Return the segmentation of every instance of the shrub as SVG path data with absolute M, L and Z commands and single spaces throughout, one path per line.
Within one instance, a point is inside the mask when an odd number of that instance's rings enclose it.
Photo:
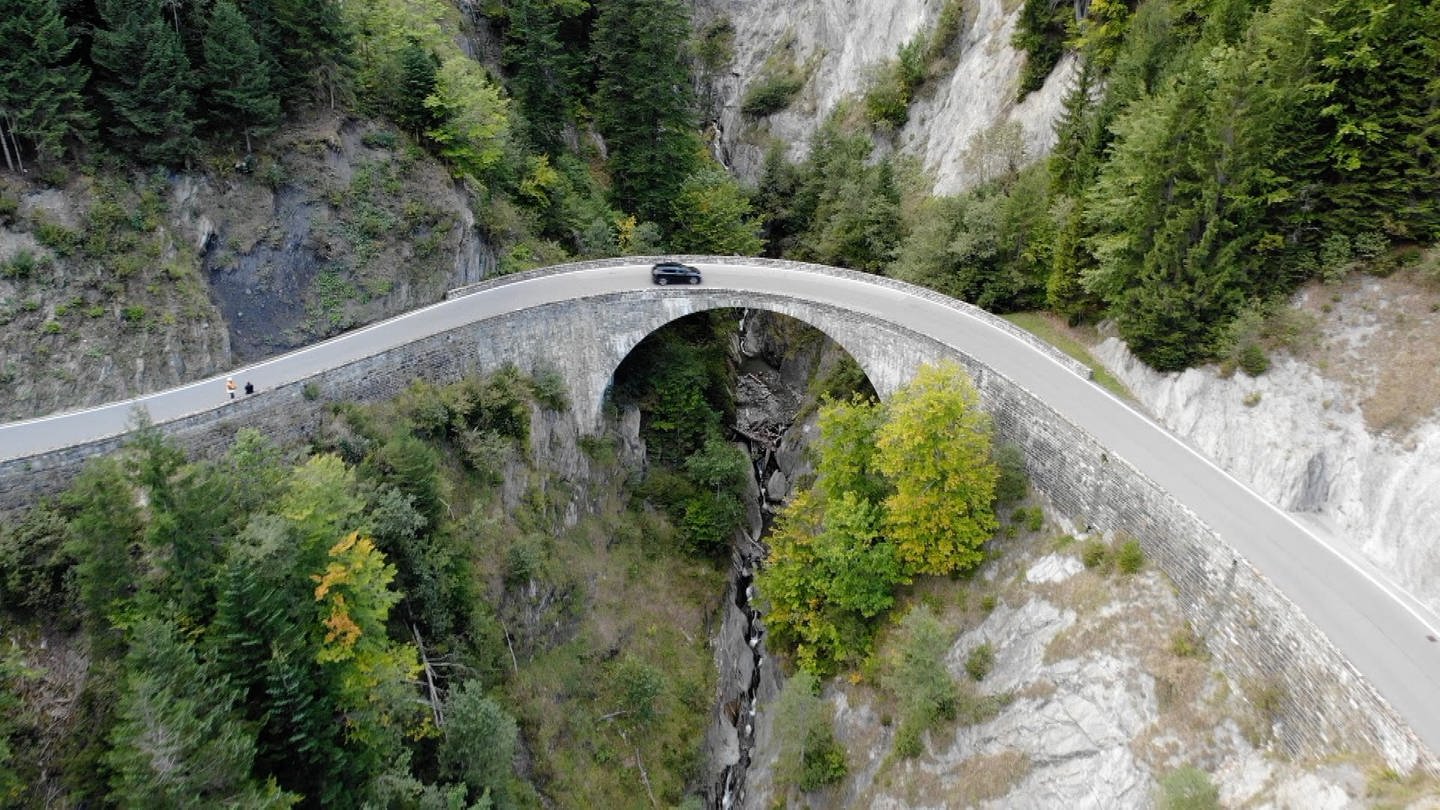
M 552 369 L 542 369 L 536 373 L 532 379 L 532 390 L 537 401 L 543 406 L 551 410 L 561 412 L 568 410 L 570 405 L 567 387 L 563 376 L 558 372 Z
M 992 593 L 993 594 L 987 594 L 982 597 L 980 604 L 982 610 L 987 613 L 992 612 L 997 605 L 998 601 L 996 595 Z
M 1207 774 L 1192 766 L 1183 766 L 1165 775 L 1160 781 L 1160 796 L 1158 806 L 1163 810 L 1208 810 L 1219 807 L 1218 790 Z
M 1356 235 L 1353 240 L 1353 246 L 1354 254 L 1360 259 L 1372 261 L 1378 258 L 1388 250 L 1391 241 L 1384 234 L 1377 231 L 1367 231 Z
M 1341 280 L 1351 267 L 1353 252 L 1351 243 L 1348 237 L 1339 233 L 1333 233 L 1326 237 L 1322 242 L 1319 248 L 1319 258 L 1322 280 L 1326 283 L 1335 283 Z
M 515 542 L 507 549 L 505 579 L 508 584 L 515 585 L 526 583 L 540 573 L 546 557 L 543 539 L 533 535 L 525 535 Z
M 1253 407 L 1259 404 L 1262 399 L 1262 394 L 1259 390 L 1247 392 L 1242 399 L 1242 404 L 1246 407 Z
M 1086 540 L 1082 549 L 1081 559 L 1087 569 L 1102 569 L 1109 564 L 1109 548 L 1105 543 L 1097 539 Z
M 311 381 L 305 383 L 302 388 L 302 397 L 307 401 L 314 401 L 318 399 L 320 395 L 320 386 L 316 383 Z
M 893 62 L 879 73 L 865 95 L 863 100 L 868 119 L 874 124 L 888 126 L 898 129 L 908 121 L 908 109 L 911 98 L 911 90 L 904 81 L 898 62 Z
M 44 323 L 42 330 L 44 334 L 59 334 L 62 330 L 61 324 L 56 321 L 51 320 Z
M 1173 633 L 1170 642 L 1170 652 L 1177 657 L 1186 658 L 1206 658 L 1206 648 L 1203 639 L 1198 635 L 1190 624 L 1187 623 Z
M 734 26 L 728 18 L 721 17 L 713 21 L 702 30 L 696 49 L 696 54 L 704 68 L 711 72 L 716 72 L 731 62 L 734 54 Z
M 21 250 L 5 262 L 0 262 L 0 277 L 19 279 L 28 279 L 41 267 L 42 263 L 34 254 L 27 250 Z
M 1129 575 L 1136 573 L 1144 566 L 1144 555 L 1138 540 L 1131 538 L 1124 541 L 1120 546 L 1116 555 L 1116 563 L 1119 570 L 1123 573 Z
M 14 223 L 19 209 L 20 203 L 19 199 L 0 192 L 0 224 L 8 225 Z
M 34 236 L 41 244 L 49 248 L 59 256 L 66 257 L 74 253 L 81 241 L 80 233 L 57 223 L 42 219 L 35 227 Z
M 1248 375 L 1252 377 L 1257 377 L 1267 371 L 1270 366 L 1270 361 L 1264 350 L 1258 344 L 1250 343 L 1242 348 L 1239 354 L 1238 363 L 1241 369 Z
M 144 320 L 146 314 L 145 307 L 138 305 L 129 305 L 121 309 L 121 316 L 122 320 L 129 324 L 138 324 Z
M 742 101 L 741 110 L 744 115 L 755 117 L 763 117 L 785 109 L 804 86 L 805 78 L 798 70 L 793 70 L 772 76 L 762 76 L 748 88 Z
M 990 672 L 993 668 L 995 657 L 994 649 L 988 642 L 984 642 L 972 649 L 967 658 L 965 664 L 965 669 L 968 675 L 975 681 L 982 681 Z
M 1027 529 L 1031 532 L 1038 532 L 1043 528 L 1044 522 L 1044 513 L 1042 508 L 1038 506 L 1033 506 L 1025 510 L 1025 524 Z
M 384 130 L 369 130 L 362 137 L 362 144 L 368 148 L 377 149 L 393 150 L 397 144 L 398 136 L 394 131 Z
M 994 453 L 994 460 L 998 469 L 998 474 L 995 485 L 995 500 L 997 504 L 1008 504 L 1020 501 L 1028 494 L 1029 482 L 1024 456 L 1019 447 L 1013 444 L 1004 444 L 998 446 Z

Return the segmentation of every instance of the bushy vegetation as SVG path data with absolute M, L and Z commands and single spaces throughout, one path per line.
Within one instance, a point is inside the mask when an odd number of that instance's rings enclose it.
M 734 405 L 726 382 L 730 374 L 727 343 L 737 324 L 732 314 L 719 311 L 684 319 L 647 338 L 631 352 L 616 373 L 618 400 L 638 404 L 643 412 L 642 431 L 651 465 L 637 492 L 665 510 L 681 529 L 683 541 L 690 549 L 701 554 L 718 555 L 727 550 L 734 532 L 744 521 L 743 493 L 751 472 L 749 456 L 726 439 L 722 426 L 733 419 Z
M 1219 791 L 1208 774 L 1192 766 L 1182 766 L 1166 774 L 1160 781 L 1160 792 L 1157 806 L 1163 810 L 1212 810 L 1219 807 Z
M 972 570 L 983 558 L 980 547 L 996 529 L 993 507 L 996 470 L 990 459 L 989 417 L 978 409 L 978 393 L 958 366 L 923 367 L 912 382 L 883 406 L 859 399 L 829 403 L 821 408 L 815 485 L 792 496 L 769 538 L 770 555 L 756 582 L 770 605 L 766 620 L 774 644 L 793 651 L 799 667 L 823 675 L 857 662 L 867 654 L 879 618 L 894 605 L 897 588 L 921 574 L 940 575 Z
M 329 806 L 452 807 L 617 806 L 641 788 L 638 772 L 615 761 L 640 762 L 659 801 L 680 803 L 692 777 L 691 740 L 709 706 L 712 674 L 707 651 L 658 614 L 667 598 L 626 603 L 591 587 L 591 577 L 621 583 L 628 575 L 691 600 L 719 586 L 719 574 L 671 547 L 672 528 L 642 512 L 607 514 L 567 531 L 559 485 L 525 464 L 531 409 L 555 404 L 536 395 L 546 388 L 509 368 L 447 386 L 416 383 L 390 404 L 333 406 L 314 448 L 278 448 L 247 429 L 218 460 L 189 461 L 156 431 L 144 428 L 120 454 L 91 462 L 67 493 L 0 528 L 0 606 L 9 628 L 42 628 L 90 651 L 76 685 L 84 690 L 57 715 L 37 713 L 34 702 L 44 693 L 43 651 L 28 641 L 0 660 L 0 791 L 9 806 L 38 806 L 43 794 L 96 806 Z M 530 483 L 519 509 L 503 510 L 498 486 L 502 473 Z M 619 640 L 597 636 L 586 615 L 597 601 L 624 632 Z M 464 451 L 479 436 L 491 450 L 483 455 Z M 155 740 L 165 740 L 165 757 L 154 757 Z M 19 795 L 16 784 L 45 788 Z
M 802 670 L 787 679 L 772 709 L 774 713 L 774 731 L 778 752 L 775 767 L 775 780 L 778 785 L 807 792 L 838 782 L 847 772 L 845 752 L 835 739 L 827 706 L 818 693 L 820 685 L 815 676 Z

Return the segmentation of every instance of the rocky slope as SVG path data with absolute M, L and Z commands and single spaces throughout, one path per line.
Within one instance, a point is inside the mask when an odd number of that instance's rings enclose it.
M 1435 372 L 1440 342 L 1439 292 L 1414 279 L 1358 277 L 1334 287 L 1312 286 L 1297 296 L 1294 311 L 1315 317 L 1292 351 L 1275 356 L 1269 370 L 1257 377 L 1206 366 L 1177 374 L 1157 374 L 1134 358 L 1118 338 L 1105 339 L 1095 352 L 1154 416 L 1267 499 L 1302 516 L 1337 547 L 1379 570 L 1440 613 L 1440 515 L 1434 495 L 1440 491 L 1440 381 Z
M 251 165 L 203 167 L 189 174 L 122 175 L 85 173 L 42 180 L 0 177 L 0 364 L 0 419 L 12 419 L 120 399 L 199 378 L 321 339 L 347 328 L 438 301 L 448 288 L 478 280 L 493 268 L 495 257 L 479 234 L 469 194 L 455 184 L 438 161 L 405 146 L 392 129 L 372 122 L 319 113 L 278 133 Z
M 733 59 L 709 79 L 707 87 L 717 151 L 738 176 L 757 178 L 769 143 L 783 143 L 792 159 L 802 159 L 817 128 L 842 101 L 863 95 L 876 72 L 914 37 L 932 31 L 945 5 L 944 0 L 896 0 L 892 2 L 860 2 L 856 0 L 696 0 L 696 26 L 701 29 L 726 20 L 733 28 Z M 916 156 L 933 175 L 937 194 L 955 193 L 976 182 L 976 168 L 966 166 L 966 153 L 986 131 L 1008 124 L 1018 127 L 1029 158 L 1040 156 L 1053 144 L 1053 126 L 1076 65 L 1070 57 L 1061 61 L 1042 89 L 1019 102 L 1016 98 L 1024 55 L 1010 45 L 1021 4 L 1002 0 L 976 0 L 964 3 L 962 30 L 947 50 L 942 74 L 927 80 L 910 106 L 909 120 L 890 140 L 902 152 Z M 789 108 L 760 119 L 744 116 L 740 106 L 747 90 L 765 74 L 766 61 L 776 56 L 805 69 L 809 78 Z

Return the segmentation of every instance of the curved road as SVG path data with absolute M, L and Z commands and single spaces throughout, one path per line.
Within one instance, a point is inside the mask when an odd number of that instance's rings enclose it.
M 1188 506 L 1292 600 L 1339 648 L 1408 722 L 1432 751 L 1440 752 L 1440 642 L 1440 620 L 1398 587 L 1373 574 L 1227 474 L 1155 423 L 1037 349 L 991 324 L 902 289 L 794 269 L 754 266 L 739 258 L 725 263 L 697 262 L 705 273 L 705 287 L 788 295 L 876 316 L 932 337 L 970 355 L 1034 393 Z M 264 390 L 436 333 L 499 314 L 559 300 L 649 288 L 648 263 L 571 270 L 510 283 L 436 304 L 234 372 L 238 385 L 251 381 Z M 225 404 L 224 375 L 129 401 L 0 426 L 0 461 L 124 432 L 133 408 L 142 404 L 157 423 Z

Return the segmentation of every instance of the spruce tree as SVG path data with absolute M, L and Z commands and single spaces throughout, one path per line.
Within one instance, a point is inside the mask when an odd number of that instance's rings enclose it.
M 221 127 L 238 129 L 244 138 L 246 153 L 252 152 L 252 136 L 272 127 L 280 118 L 279 100 L 272 90 L 268 70 L 247 20 L 230 0 L 219 0 L 214 7 L 204 40 L 205 82 L 210 92 L 208 100 L 213 104 L 212 120 Z
M 1436 58 L 1440 28 L 1434 3 L 1423 0 L 1332 0 L 1313 10 L 1312 33 L 1316 50 L 1315 75 L 1308 89 L 1318 110 L 1317 125 L 1328 140 L 1310 165 L 1310 174 L 1323 184 L 1321 195 L 1322 223 L 1327 230 L 1348 233 L 1379 229 L 1399 238 L 1431 238 L 1440 226 L 1440 209 L 1435 190 L 1440 181 L 1436 159 L 1440 121 L 1435 95 L 1435 78 L 1440 69 Z
M 198 147 L 192 123 L 193 105 L 191 68 L 178 35 L 162 16 L 159 0 L 100 0 L 98 7 L 103 26 L 94 31 L 91 55 L 98 70 L 100 93 L 107 103 L 105 126 L 121 150 L 145 163 L 173 165 L 189 160 Z
M 71 59 L 76 42 L 67 32 L 54 0 L 6 0 L 0 3 L 0 141 L 6 141 L 4 151 L 11 169 L 23 168 L 20 138 L 27 140 L 40 160 L 55 160 L 61 156 L 67 138 L 84 139 L 93 128 L 93 119 L 87 110 L 82 91 L 89 76 L 88 70 Z
M 508 23 L 504 58 L 511 75 L 509 86 L 520 106 L 527 123 L 527 134 L 536 147 L 544 151 L 553 151 L 560 147 L 562 134 L 574 102 L 576 75 L 579 69 L 577 48 L 567 48 L 560 38 L 561 8 L 548 0 L 513 0 L 508 4 Z
M 293 805 L 298 797 L 281 792 L 272 781 L 261 784 L 250 777 L 255 755 L 255 734 L 242 722 L 236 708 L 242 696 L 225 676 L 199 658 L 194 648 L 171 624 L 147 617 L 131 628 L 131 649 L 125 663 L 127 673 L 118 709 L 118 721 L 110 733 L 112 748 L 105 758 L 111 769 L 111 798 L 121 807 L 217 807 L 285 808 Z
M 594 36 L 594 51 L 598 67 L 598 86 L 594 100 L 597 122 L 609 149 L 614 202 L 623 210 L 634 212 L 643 219 L 669 224 L 671 201 L 697 164 L 698 154 L 691 85 L 681 49 L 689 34 L 688 14 L 682 0 L 609 0 L 601 5 Z
M 279 48 L 280 82 L 282 93 L 288 97 L 300 97 L 309 88 L 322 90 L 332 110 L 348 79 L 353 65 L 351 56 L 352 34 L 335 0 L 268 0 L 274 15 L 276 36 Z
M 433 52 L 416 40 L 412 38 L 399 53 L 400 81 L 394 104 L 394 117 L 397 123 L 414 133 L 422 133 L 436 123 L 434 112 L 426 106 L 425 100 L 435 93 L 437 85 L 437 75 L 440 64 Z

